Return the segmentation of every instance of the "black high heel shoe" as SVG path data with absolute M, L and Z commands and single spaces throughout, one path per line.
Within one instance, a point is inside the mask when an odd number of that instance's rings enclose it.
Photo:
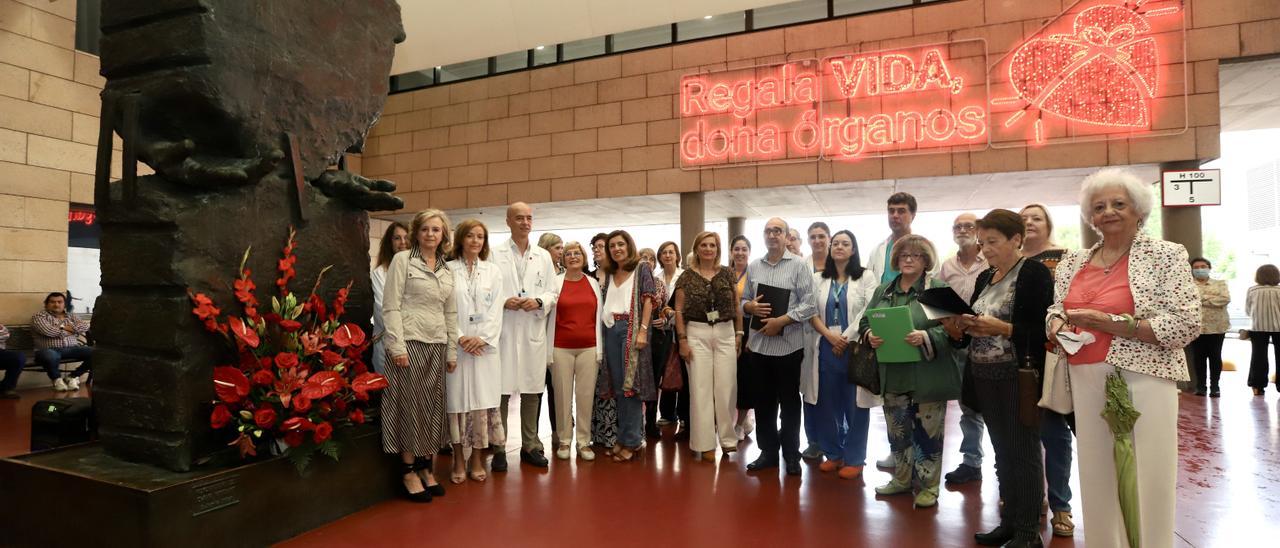
M 431 503 L 433 498 L 432 495 L 427 489 L 416 493 L 410 492 L 406 485 L 405 490 L 406 499 L 416 503 Z M 416 474 L 416 463 L 401 463 L 401 471 L 402 475 L 412 474 Z
M 438 481 L 436 485 L 427 485 L 427 478 L 420 471 L 425 470 L 433 472 L 433 459 L 426 457 L 417 457 L 412 465 L 414 473 L 417 473 L 422 481 L 427 493 L 434 497 L 443 497 L 445 494 L 445 488 Z

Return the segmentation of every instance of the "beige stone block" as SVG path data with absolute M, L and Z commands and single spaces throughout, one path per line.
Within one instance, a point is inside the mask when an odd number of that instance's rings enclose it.
M 467 207 L 468 192 L 468 188 L 451 188 L 442 190 L 434 190 L 430 192 L 429 207 L 445 210 L 456 209 Z
M 1122 139 L 1108 140 L 1108 165 L 1129 165 L 1129 141 Z
M 25 200 L 24 217 L 24 226 L 27 228 L 67 232 L 68 228 L 68 215 L 69 205 L 66 201 L 35 198 L 21 198 Z
M 529 130 L 530 135 L 537 135 L 574 130 L 574 112 L 570 110 L 562 110 L 531 114 L 529 122 Z
M 509 101 L 509 115 L 514 116 L 551 110 L 551 93 L 546 90 L 518 94 L 510 96 Z
M 1240 25 L 1240 39 L 1241 55 L 1248 56 L 1270 55 L 1280 53 L 1280 18 L 1263 21 L 1251 22 Z
M 647 184 L 649 194 L 653 195 L 697 191 L 701 189 L 700 178 L 700 171 L 684 170 L 677 168 L 668 169 L 656 170 L 648 172 Z
M 1219 89 L 1219 61 L 1215 59 L 1196 62 L 1189 67 L 1192 72 L 1192 77 L 1194 82 L 1192 92 L 1195 93 L 1216 93 Z
M 379 138 L 377 150 L 378 154 L 392 154 L 408 152 L 414 150 L 414 133 L 399 133 Z
M 989 24 L 1037 19 L 1041 20 L 1054 17 L 1061 13 L 1063 7 L 1059 0 L 985 0 L 985 21 Z
M 876 180 L 884 178 L 883 159 L 879 158 L 864 158 L 853 161 L 834 161 L 830 162 L 832 182 L 848 182 L 868 180 Z
M 962 151 L 960 152 L 951 153 L 952 169 L 953 175 L 967 175 L 971 173 L 970 168 L 970 159 L 967 152 Z
M 1197 0 L 1192 3 L 1190 27 L 1202 28 L 1234 23 L 1239 23 L 1280 18 L 1280 2 L 1252 0 Z
M 37 166 L 82 173 L 93 174 L 95 170 L 96 155 L 95 146 L 36 135 L 29 135 L 28 140 L 28 163 Z
M 551 199 L 551 182 L 548 180 L 532 181 L 511 183 L 507 185 L 507 199 L 514 203 L 518 201 L 532 204 L 549 202 Z
M 621 123 L 626 124 L 659 120 L 665 120 L 673 118 L 673 96 L 659 96 L 632 100 L 621 103 L 622 107 Z
M 813 184 L 817 182 L 817 161 L 804 161 L 802 162 L 761 165 L 757 167 L 757 187 L 769 187 L 808 184 Z
M 597 129 L 584 129 L 584 130 L 556 133 L 551 136 L 551 154 L 557 155 L 564 154 L 572 154 L 597 150 Z
M 1221 156 L 1220 143 L 1221 130 L 1220 126 L 1215 125 L 1213 126 L 1197 127 L 1195 130 L 1196 140 L 1196 154 L 1198 159 L 1205 160 L 1216 159 Z
M 608 103 L 606 104 L 594 105 L 575 108 L 573 112 L 574 118 L 574 129 L 583 129 L 617 125 L 622 123 L 621 107 L 622 103 Z
M 371 155 L 364 158 L 364 168 L 366 176 L 375 177 L 389 175 L 395 171 L 395 159 L 394 155 L 379 155 L 375 156 Z
M 504 161 L 508 159 L 508 141 L 492 141 L 489 142 L 473 144 L 468 146 L 468 159 L 469 163 L 488 163 Z
M 1187 122 L 1191 126 L 1205 126 L 1218 125 L 1221 111 L 1219 93 L 1202 93 L 1188 96 L 1187 112 L 1188 116 Z
M 508 97 L 501 97 L 476 101 L 469 103 L 468 120 L 473 122 L 503 118 L 508 115 Z
M 466 145 L 485 141 L 488 139 L 487 132 L 488 123 L 484 121 L 449 126 L 449 145 Z
M 952 165 L 949 154 L 923 154 L 919 155 L 899 156 L 883 158 L 883 177 L 890 179 L 951 175 Z
M 0 63 L 6 63 L 68 79 L 74 78 L 74 51 L 10 32 L 0 31 Z
M 588 199 L 597 198 L 597 176 L 582 176 L 551 180 L 551 201 L 562 201 Z
M 784 29 L 770 30 L 740 34 L 728 37 L 726 41 L 727 59 L 731 61 L 735 60 L 752 59 L 772 55 L 779 55 L 787 53 L 784 37 Z
M 984 4 L 982 0 L 963 0 L 955 2 L 947 2 L 929 5 L 913 9 L 913 22 L 914 34 L 918 35 L 979 26 L 984 23 Z
M 0 30 L 7 31 L 25 36 L 31 36 L 32 18 L 32 12 L 34 11 L 31 7 L 12 0 L 0 0 Z
M 420 192 L 448 188 L 449 184 L 449 171 L 447 168 L 414 172 L 411 177 L 410 187 L 413 192 Z
M 573 155 L 563 155 L 538 158 L 534 158 L 530 160 L 530 178 L 535 180 L 540 179 L 552 179 L 570 177 L 574 175 L 574 160 Z
M 0 279 L 0 323 L 7 325 L 13 325 L 28 324 L 34 311 L 39 310 L 44 297 L 44 293 L 25 293 L 19 292 L 19 277 L 14 277 L 11 283 Z
M 595 81 L 587 83 L 559 88 L 552 94 L 551 105 L 553 110 L 557 110 L 589 105 L 597 103 L 597 91 L 598 85 Z
M 488 178 L 487 182 L 490 184 L 521 182 L 530 180 L 530 160 L 522 159 L 490 164 L 488 168 Z
M 468 105 L 464 103 L 440 107 L 433 108 L 429 111 L 430 123 L 429 127 L 442 127 L 462 124 L 468 122 Z M 411 113 L 406 116 L 413 117 L 415 113 Z M 426 126 L 422 128 L 415 127 L 411 129 L 424 129 Z M 403 131 L 405 128 L 401 126 L 400 130 Z
M 420 150 L 441 148 L 449 145 L 449 128 L 443 127 L 416 131 L 412 133 L 412 144 L 413 150 Z
M 59 16 L 65 19 L 73 21 L 76 19 L 77 7 L 77 2 L 66 0 L 16 0 L 19 2 L 39 10 Z
M 27 134 L 20 132 L 4 129 L 0 129 L 0 161 L 5 162 L 22 163 L 26 163 L 27 155 Z
M 671 53 L 673 63 L 672 68 L 694 67 L 726 62 L 727 56 L 727 40 L 722 38 L 690 42 L 674 46 Z
M 62 139 L 70 139 L 72 135 L 72 112 L 27 101 L 22 101 L 7 97 L 0 97 L 0 127 L 18 131 Z
M 528 136 L 530 131 L 530 118 L 527 114 L 526 115 L 512 116 L 496 120 L 492 120 L 488 122 L 488 139 L 493 140 L 509 139 Z
M 525 137 L 513 139 L 508 142 L 508 157 L 513 160 L 535 158 L 547 156 L 551 154 L 552 144 L 552 136 L 548 135 L 539 135 L 537 136 Z
M 637 75 L 631 77 L 608 80 L 598 83 L 598 99 L 601 104 L 645 97 L 647 93 L 646 75 Z
M 7 64 L 0 63 L 0 96 L 5 96 L 23 100 L 29 99 L 29 89 L 30 71 L 27 69 Z
M 587 152 L 574 155 L 574 176 L 595 175 L 606 173 L 613 173 L 621 171 L 621 151 L 616 150 Z
M 403 92 L 389 95 L 383 109 L 383 114 L 396 114 L 406 112 L 413 110 L 413 92 Z
M 400 115 L 389 115 L 385 114 L 370 128 L 369 136 L 380 136 L 390 134 L 396 132 L 396 120 Z
M 76 29 L 73 17 L 69 19 L 40 10 L 32 10 L 31 32 L 30 36 L 37 40 L 63 48 L 74 50 Z
M 1023 147 L 1015 148 L 991 149 L 969 152 L 969 167 L 971 173 L 989 173 L 1023 171 L 1027 170 L 1027 148 Z
M 742 167 L 735 167 L 717 168 L 709 170 L 712 176 L 713 184 L 715 190 L 739 189 L 752 188 L 756 187 L 757 183 L 757 168 L 754 166 L 744 166 Z
M 663 169 L 673 167 L 675 162 L 674 145 L 665 144 L 630 148 L 622 150 L 622 171 L 641 171 L 657 169 Z
M 622 74 L 620 56 L 611 55 L 593 59 L 581 61 L 572 64 L 574 71 L 574 83 L 592 82 L 619 78 Z
M 647 144 L 654 144 L 677 143 L 679 140 L 680 124 L 680 120 L 674 119 L 662 120 L 651 121 L 646 124 L 647 128 Z
M 406 192 L 397 194 L 403 201 L 404 205 L 398 212 L 412 215 L 417 212 L 430 207 L 430 192 Z
M 482 164 L 478 165 L 469 165 L 450 168 L 448 174 L 449 188 L 476 186 L 487 184 L 488 169 L 486 165 Z
M 446 86 L 437 86 L 414 91 L 409 93 L 412 97 L 412 110 L 427 110 L 438 107 L 449 105 L 449 88 Z
M 673 68 L 673 48 L 664 47 L 623 54 L 621 58 L 622 70 L 622 76 L 629 76 L 669 70 Z
M 489 82 L 489 96 L 494 98 L 524 93 L 529 91 L 530 87 L 530 75 L 528 71 L 521 71 L 488 78 Z
M 95 204 L 94 189 L 95 180 L 93 175 L 78 173 L 72 173 L 70 176 L 70 186 L 69 199 L 71 203 L 86 204 Z
M 1022 45 L 1024 38 L 1024 27 L 1021 21 L 1001 24 L 990 24 L 969 29 L 959 29 L 951 33 L 952 40 L 958 41 L 972 39 L 979 39 L 984 40 L 987 53 L 991 55 L 1002 54 Z M 975 48 L 966 48 L 970 51 L 956 51 L 961 48 L 953 48 L 952 58 L 962 57 L 961 53 L 969 55 L 982 55 L 981 49 Z M 995 62 L 995 58 L 991 58 L 991 62 Z
M 467 207 L 471 208 L 494 207 L 507 205 L 508 193 L 508 185 L 502 184 L 490 185 L 468 188 L 468 202 Z
M 646 195 L 647 191 L 647 174 L 643 172 L 631 172 L 627 173 L 599 174 L 597 184 L 597 196 L 603 198 Z
M 98 117 L 74 112 L 72 114 L 72 140 L 79 143 L 87 144 L 96 146 L 99 135 L 100 126 Z
M 394 172 L 399 173 L 409 173 L 429 169 L 432 167 L 431 162 L 431 157 L 432 151 L 428 150 L 406 152 L 394 154 L 395 161 L 394 164 Z
M 846 32 L 847 22 L 837 19 L 818 23 L 785 27 L 785 49 L 790 52 L 839 46 L 846 45 Z
M 442 110 L 437 114 L 437 109 L 412 111 L 392 116 L 395 120 L 395 128 L 388 133 L 405 133 L 435 127 L 446 127 L 455 123 L 465 122 L 465 110 L 460 114 L 457 109 L 453 110 Z M 440 120 L 440 125 L 432 124 L 436 120 Z M 465 108 L 466 105 L 456 105 L 456 107 Z M 451 107 L 437 107 L 441 109 L 448 109 Z
M 1106 140 L 1073 143 L 1055 144 L 1038 147 L 1031 147 L 1027 149 L 1027 170 L 1035 170 L 1103 166 L 1107 165 L 1108 155 L 1108 148 Z
M 636 147 L 645 145 L 647 137 L 647 126 L 644 122 L 617 126 L 599 128 L 597 147 L 601 150 Z
M 450 104 L 467 103 L 488 98 L 488 79 L 484 78 L 462 82 L 458 82 L 449 84 L 444 87 L 449 90 L 449 100 Z
M 464 146 L 452 146 L 431 150 L 430 164 L 436 168 L 454 167 L 467 164 L 467 148 Z
M 651 73 L 646 76 L 646 95 L 650 97 L 663 96 L 668 96 L 678 93 L 681 77 L 687 73 L 687 69 L 676 69 L 657 73 Z
M 20 196 L 12 195 L 0 194 L 0 227 L 19 228 L 25 228 L 26 212 L 26 203 L 28 199 Z
M 0 291 L 4 291 L 17 289 L 22 271 L 22 262 L 15 260 L 0 260 Z M 0 317 L 0 324 L 5 324 L 9 322 L 6 322 Z M 3 198 L 0 198 L 0 202 L 3 202 Z
M 846 38 L 849 43 L 854 43 L 875 41 L 912 35 L 913 30 L 913 21 L 912 14 L 914 10 L 908 9 L 900 9 L 846 18 Z
M 67 265 L 64 252 L 64 258 L 60 261 L 22 261 L 21 287 L 22 291 L 40 293 L 47 293 L 57 291 L 62 291 L 66 290 L 67 272 Z M 65 236 L 66 219 L 64 214 L 62 220 L 64 231 L 55 233 Z
M 536 91 L 567 86 L 574 84 L 574 68 L 572 64 L 563 64 L 542 68 L 536 69 L 529 72 L 530 80 L 530 91 Z
M 1240 33 L 1240 25 L 1233 24 L 1206 28 L 1196 28 L 1188 29 L 1186 43 L 1188 61 L 1198 61 L 1210 59 L 1232 58 L 1240 55 L 1241 42 Z
M 12 260 L 35 261 L 66 261 L 67 237 L 65 217 L 63 218 L 63 231 L 40 230 L 21 228 L 0 228 L 0 257 Z M 65 283 L 65 279 L 60 280 Z
M 363 162 L 361 154 L 345 154 L 347 170 L 352 173 L 359 174 L 362 172 L 362 164 Z

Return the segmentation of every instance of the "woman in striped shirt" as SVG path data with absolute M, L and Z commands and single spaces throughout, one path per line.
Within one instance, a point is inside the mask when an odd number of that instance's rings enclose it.
M 1252 354 L 1248 382 L 1257 397 L 1261 395 L 1266 386 L 1269 367 L 1266 354 L 1268 342 L 1274 344 L 1275 362 L 1280 370 L 1280 269 L 1270 263 L 1257 268 L 1255 279 L 1256 285 L 1248 290 L 1246 301 L 1246 310 L 1253 322 L 1249 337 L 1252 345 Z M 1280 391 L 1280 375 L 1277 379 L 1277 390 Z

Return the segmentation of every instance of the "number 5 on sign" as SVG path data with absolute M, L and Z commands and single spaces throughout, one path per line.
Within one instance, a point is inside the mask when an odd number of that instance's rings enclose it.
M 1163 205 L 1167 207 L 1221 205 L 1221 172 L 1217 169 L 1209 170 L 1165 171 L 1162 174 L 1162 187 Z

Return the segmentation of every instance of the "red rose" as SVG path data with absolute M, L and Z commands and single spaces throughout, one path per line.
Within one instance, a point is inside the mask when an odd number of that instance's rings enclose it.
M 356 409 L 351 412 L 349 417 L 352 422 L 356 424 L 363 424 L 365 421 L 365 417 L 363 411 L 360 409 Z
M 288 352 L 279 352 L 274 359 L 275 365 L 280 368 L 289 368 L 296 367 L 300 362 L 296 353 Z
M 279 326 L 287 332 L 294 332 L 301 329 L 302 325 L 300 322 L 293 320 L 281 320 Z
M 262 356 L 264 357 L 258 358 L 259 366 L 264 369 L 269 369 L 273 365 L 273 361 L 272 357 L 268 356 Z
M 307 412 L 311 407 L 311 399 L 303 395 L 299 395 L 294 397 L 292 402 L 294 410 L 301 413 Z
M 215 429 L 220 429 L 227 425 L 233 418 L 226 406 L 218 404 L 213 410 L 210 421 L 211 427 Z
M 340 413 L 345 412 L 348 406 L 347 401 L 338 397 L 333 403 L 333 408 Z
M 315 443 L 319 444 L 324 442 L 330 438 L 333 430 L 333 428 L 331 424 L 327 422 L 323 422 L 316 426 L 313 436 Z
M 256 411 L 254 415 L 254 420 L 258 427 L 265 429 L 269 429 L 275 423 L 277 416 L 273 408 L 264 408 Z
M 253 374 L 252 379 L 253 384 L 260 386 L 269 386 L 273 384 L 275 380 L 274 374 L 267 370 L 258 370 Z
M 284 436 L 284 440 L 287 445 L 291 447 L 296 447 L 302 444 L 304 438 L 302 431 L 294 431 L 290 432 Z

